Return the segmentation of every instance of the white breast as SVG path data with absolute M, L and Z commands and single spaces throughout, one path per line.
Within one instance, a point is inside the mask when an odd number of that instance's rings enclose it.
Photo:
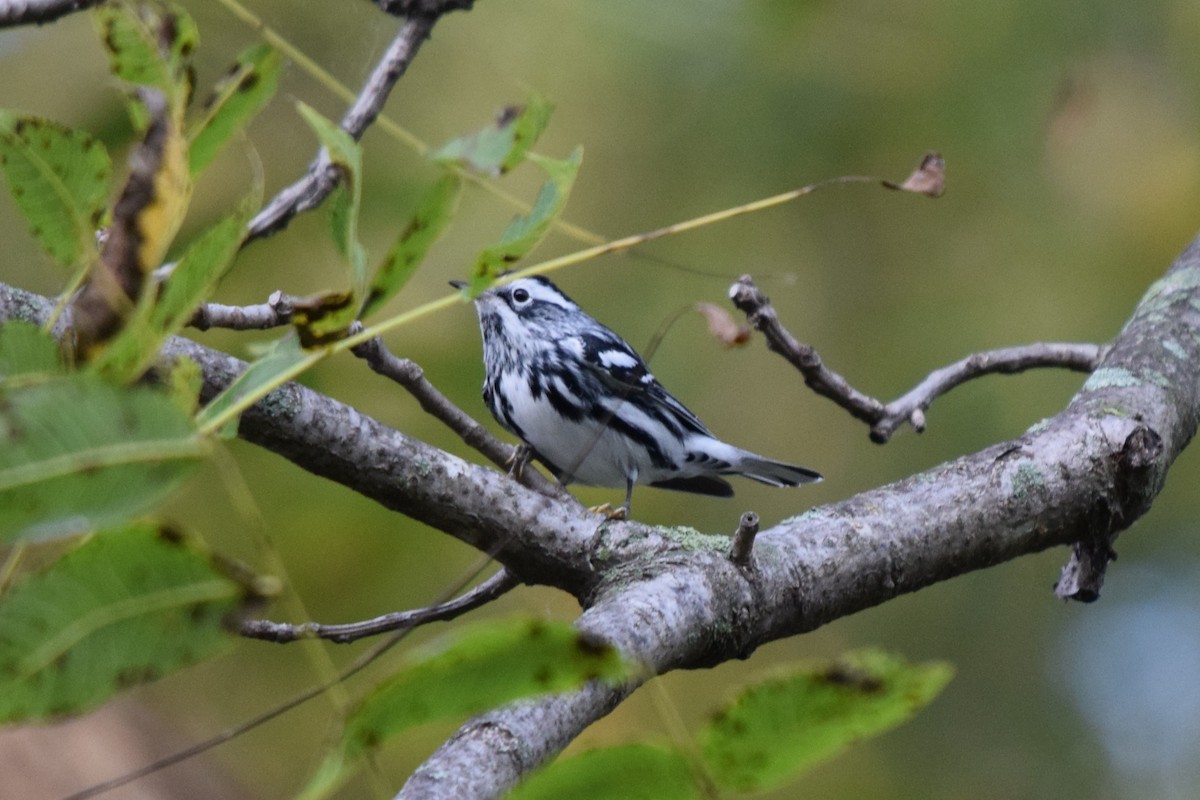
M 501 379 L 501 390 L 512 403 L 511 417 L 533 447 L 574 482 L 601 487 L 624 487 L 628 477 L 635 476 L 635 482 L 644 483 L 703 472 L 685 461 L 685 445 L 664 431 L 658 438 L 666 457 L 677 467 L 672 469 L 653 464 L 644 448 L 614 430 L 602 421 L 588 418 L 575 422 L 562 418 L 544 397 L 534 402 L 526 382 L 511 374 Z M 658 425 L 632 403 L 615 404 L 615 414 L 632 426 L 653 429 Z M 560 382 L 557 387 L 564 396 L 574 397 Z

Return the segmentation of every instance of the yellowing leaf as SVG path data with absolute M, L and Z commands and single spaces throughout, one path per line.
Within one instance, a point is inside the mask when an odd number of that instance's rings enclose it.
M 143 142 L 143 155 L 155 150 L 159 155 L 158 161 L 148 172 L 152 180 L 150 195 L 143 202 L 141 197 L 135 199 L 141 206 L 136 216 L 136 228 L 142 239 L 138 248 L 138 263 L 144 273 L 148 273 L 160 266 L 181 225 L 190 201 L 192 186 L 188 166 L 187 143 L 182 133 L 180 113 L 161 118 L 154 116 Z M 139 162 L 132 162 L 130 177 L 114 211 L 114 226 L 122 211 L 121 205 L 129 194 L 142 190 L 137 184 L 145 178 L 147 173 L 139 170 Z
M 116 382 L 125 382 L 139 378 L 151 365 L 166 339 L 178 332 L 188 323 L 198 306 L 208 298 L 232 263 L 246 232 L 246 224 L 261 202 L 261 186 L 246 198 L 234 214 L 220 221 L 199 237 L 182 256 L 160 289 L 143 300 L 149 309 L 134 316 L 92 363 L 92 367 Z
M 86 357 L 94 355 L 95 348 L 113 336 L 137 306 L 141 314 L 149 314 L 154 297 L 142 297 L 147 275 L 160 265 L 179 228 L 190 200 L 191 184 L 187 165 L 186 144 L 180 129 L 180 119 L 158 90 L 144 89 L 140 94 L 151 116 L 144 137 L 130 158 L 130 172 L 113 212 L 109 233 L 100 258 L 73 304 L 74 317 L 80 352 Z

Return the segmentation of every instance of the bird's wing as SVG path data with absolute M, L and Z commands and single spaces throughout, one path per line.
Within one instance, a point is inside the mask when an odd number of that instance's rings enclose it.
M 604 384 L 618 393 L 624 399 L 642 406 L 659 417 L 673 420 L 680 433 L 685 431 L 705 435 L 711 435 L 702 422 L 657 381 L 639 355 L 625 341 L 609 331 L 608 335 L 586 334 L 579 337 L 582 360 Z
M 608 331 L 608 335 L 589 333 L 578 336 L 579 352 L 582 360 L 605 385 L 624 394 L 644 393 L 657 383 L 640 357 L 620 338 Z

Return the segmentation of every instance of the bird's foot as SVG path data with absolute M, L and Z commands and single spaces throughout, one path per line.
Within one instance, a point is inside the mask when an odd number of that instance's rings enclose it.
M 524 470 L 531 460 L 533 455 L 532 449 L 523 443 L 515 447 L 506 464 L 509 476 L 518 481 L 521 479 Z

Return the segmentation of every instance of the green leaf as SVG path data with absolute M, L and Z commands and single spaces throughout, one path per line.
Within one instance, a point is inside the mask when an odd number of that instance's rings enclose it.
M 578 632 L 567 624 L 525 619 L 505 621 L 488 621 L 459 631 L 440 649 L 417 652 L 407 666 L 375 689 L 349 714 L 339 747 L 321 767 L 305 794 L 309 797 L 320 796 L 344 778 L 351 763 L 402 729 L 437 719 L 464 716 L 526 696 L 568 690 L 594 679 L 616 682 L 630 676 L 631 668 L 615 649 Z
M 216 223 L 188 248 L 165 283 L 151 318 L 151 328 L 164 337 L 176 333 L 186 326 L 200 305 L 209 299 L 219 282 L 229 270 L 246 234 L 246 225 L 261 202 L 261 186 L 244 199 L 235 213 Z
M 585 798 L 589 800 L 697 800 L 704 796 L 697 790 L 692 772 L 685 758 L 676 750 L 645 744 L 628 744 L 592 751 L 557 761 L 536 772 L 509 794 L 506 800 L 559 800 L 563 798 Z
M 554 106 L 545 98 L 534 93 L 523 106 L 512 106 L 504 109 L 493 124 L 475 133 L 454 139 L 429 156 L 437 162 L 462 166 L 487 175 L 502 175 L 521 163 L 548 124 Z
M 907 720 L 936 697 L 952 677 L 952 666 L 938 662 L 910 665 L 898 657 L 871 649 L 848 654 L 832 664 L 815 667 L 763 682 L 744 691 L 730 706 L 718 714 L 699 736 L 703 757 L 710 774 L 720 786 L 741 792 L 760 791 L 782 785 L 811 766 L 838 753 L 854 741 L 882 733 Z
M 226 627 L 253 601 L 261 597 L 268 583 L 251 579 L 245 570 L 217 558 L 178 533 L 146 522 L 94 536 L 41 572 L 15 581 L 0 601 L 0 720 L 12 722 L 61 716 L 89 710 L 124 688 L 156 679 L 213 655 L 233 641 Z
M 209 164 L 220 148 L 252 118 L 270 99 L 276 91 L 282 63 L 279 53 L 267 44 L 257 44 L 240 54 L 233 68 L 216 84 L 211 95 L 205 102 L 203 116 L 196 120 L 189 134 L 190 172 L 194 178 Z
M 534 619 L 514 619 L 479 623 L 457 631 L 442 642 L 414 654 L 408 665 L 371 692 L 351 713 L 342 736 L 346 755 L 357 756 L 403 729 L 437 719 L 468 715 L 526 696 L 568 690 L 593 679 L 616 682 L 629 676 L 630 668 L 616 649 L 576 630 L 568 624 Z
M 191 17 L 179 6 L 163 2 L 140 2 L 136 0 L 122 0 L 102 5 L 93 12 L 97 27 L 109 58 L 110 69 L 115 76 L 131 84 L 157 88 L 167 96 L 171 108 L 179 112 L 186 106 L 192 87 L 191 57 L 199 43 L 198 31 Z M 141 127 L 144 117 L 136 105 L 131 110 L 137 127 Z
M 476 259 L 467 292 L 470 297 L 476 296 L 487 288 L 505 271 L 534 248 L 544 237 L 565 206 L 582 159 L 582 148 L 577 148 L 566 160 L 554 160 L 530 154 L 530 158 L 548 174 L 549 178 L 541 189 L 529 214 L 514 220 L 505 231 L 498 243 L 482 251 Z
M 374 276 L 360 315 L 364 318 L 381 307 L 407 283 L 427 254 L 429 249 L 447 228 L 455 213 L 461 192 L 462 182 L 456 175 L 448 174 L 436 183 L 425 195 L 412 219 L 391 248 Z
M 366 253 L 358 238 L 358 220 L 361 201 L 361 148 L 348 133 L 305 104 L 299 102 L 298 110 L 313 129 L 329 155 L 331 162 L 342 170 L 343 180 L 330 199 L 330 217 L 334 242 L 349 270 L 349 289 L 317 295 L 308 302 L 295 304 L 293 322 L 300 335 L 300 342 L 307 348 L 322 345 L 344 337 L 349 326 L 358 318 L 367 284 Z
M 19 320 L 13 320 L 0 325 L 0 398 L 4 397 L 8 391 L 29 384 L 43 382 L 65 374 L 65 369 L 57 343 L 50 335 L 35 325 Z
M 87 374 L 77 374 L 0 393 L 0 542 L 34 538 L 47 539 L 114 526 L 154 508 L 208 452 L 208 443 L 196 436 L 186 415 L 162 392 L 147 388 L 120 389 Z
M 330 158 L 333 163 L 351 171 L 352 175 L 346 177 L 356 183 L 361 172 L 361 148 L 349 133 L 305 103 L 297 102 L 297 110 L 314 131 L 322 145 L 328 149 Z
M 265 396 L 271 391 L 292 379 L 317 360 L 317 356 L 302 349 L 296 336 L 288 335 L 275 342 L 268 352 L 254 362 L 229 386 L 212 400 L 196 417 L 196 422 L 202 433 L 209 433 L 221 428 L 238 417 L 242 411 Z M 236 426 L 224 431 L 230 438 L 236 434 Z
M 111 164 L 104 146 L 87 134 L 44 119 L 0 111 L 0 162 L 15 202 L 42 247 L 56 260 L 68 266 L 91 260 L 96 251 L 95 236 L 106 204 Z
M 198 306 L 207 300 L 231 265 L 245 236 L 246 224 L 261 202 L 261 191 L 256 189 L 240 205 L 237 211 L 214 225 L 193 243 L 175 266 L 159 293 L 148 298 L 150 305 L 143 313 L 130 320 L 117 336 L 93 362 L 94 369 L 118 383 L 137 379 L 151 365 L 165 341 L 186 326 Z
M 357 237 L 358 216 L 361 202 L 359 193 L 353 186 L 349 187 L 344 182 L 334 190 L 330 202 L 330 220 L 332 237 L 337 250 L 350 268 L 352 290 L 357 297 L 364 293 L 367 284 L 366 261 L 366 254 Z

